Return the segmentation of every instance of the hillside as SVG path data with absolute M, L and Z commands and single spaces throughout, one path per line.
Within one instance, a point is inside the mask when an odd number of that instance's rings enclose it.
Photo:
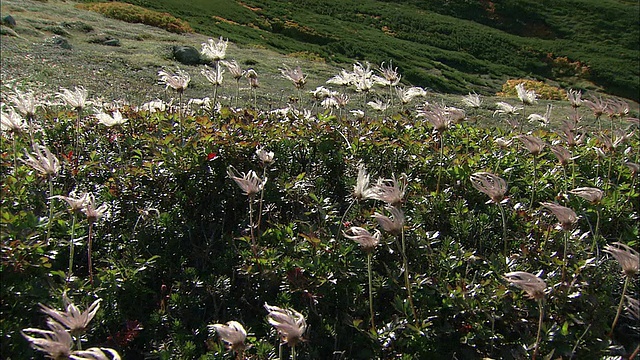
M 601 89 L 605 92 L 637 101 L 639 96 L 639 5 L 633 1 L 607 0 L 536 1 L 530 0 L 488 1 L 426 1 L 416 0 L 394 1 L 365 0 L 356 2 L 321 0 L 289 1 L 284 0 L 216 1 L 193 0 L 188 8 L 177 0 L 131 0 L 127 2 L 171 13 L 187 21 L 198 32 L 206 35 L 227 37 L 235 43 L 264 46 L 286 54 L 322 58 L 331 63 L 350 62 L 357 59 L 378 63 L 392 61 L 404 75 L 406 81 L 441 92 L 464 93 L 471 91 L 487 94 L 496 93 L 507 78 L 526 77 L 555 82 L 562 86 L 586 90 Z

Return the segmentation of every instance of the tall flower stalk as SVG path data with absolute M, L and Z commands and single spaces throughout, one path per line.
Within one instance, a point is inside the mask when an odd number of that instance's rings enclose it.
M 544 304 L 543 304 L 546 291 L 546 283 L 537 276 L 527 272 L 516 271 L 514 272 L 507 273 L 503 276 L 509 283 L 525 291 L 530 299 L 534 299 L 538 302 L 539 311 L 538 326 L 536 338 L 533 349 L 532 360 L 536 359 L 538 353 L 542 327 L 544 318 Z
M 88 252 L 87 250 L 88 263 L 90 282 L 92 286 L 94 283 L 93 277 L 92 256 L 92 249 L 93 233 L 94 225 L 97 221 L 103 217 L 106 212 L 108 208 L 107 204 L 103 204 L 99 206 L 96 205 L 95 196 L 93 193 L 88 194 L 85 206 L 82 210 L 86 216 L 89 224 L 88 237 Z
M 559 222 L 560 227 L 564 233 L 564 248 L 562 266 L 562 282 L 564 283 L 565 279 L 566 267 L 566 260 L 568 241 L 572 230 L 575 226 L 578 220 L 576 213 L 570 208 L 560 205 L 556 203 L 542 202 L 541 205 L 552 212 L 555 216 Z
M 609 333 L 609 337 L 612 337 L 614 331 L 622 309 L 626 292 L 630 279 L 638 273 L 640 264 L 640 257 L 638 252 L 629 246 L 620 242 L 616 242 L 611 245 L 607 245 L 604 251 L 612 255 L 617 260 L 621 267 L 623 275 L 625 279 L 618 308 Z
M 596 222 L 595 229 L 593 233 L 593 243 L 591 251 L 593 251 L 597 242 L 597 238 L 599 237 L 600 211 L 600 207 L 599 205 L 604 196 L 604 191 L 597 188 L 587 187 L 580 187 L 569 191 L 569 193 L 577 196 L 589 201 L 592 205 L 596 206 Z
M 520 135 L 518 137 L 533 157 L 533 177 L 531 199 L 530 206 L 533 207 L 535 202 L 536 189 L 537 185 L 537 163 L 538 157 L 544 148 L 545 144 L 541 139 L 535 136 L 531 135 Z
M 232 76 L 236 82 L 235 108 L 237 109 L 240 96 L 240 79 L 244 76 L 246 72 L 242 70 L 240 66 L 236 60 L 228 61 L 222 61 L 220 63 L 225 66 Z
M 300 342 L 304 341 L 303 337 L 306 330 L 307 326 L 304 316 L 300 313 L 290 308 L 281 308 L 276 306 L 272 306 L 265 303 L 264 307 L 268 311 L 267 320 L 279 333 L 281 340 L 281 344 L 287 344 L 291 349 L 291 359 L 296 360 L 297 355 L 296 350 L 296 345 Z M 280 351 L 280 359 L 282 359 L 282 354 Z
M 247 78 L 249 82 L 250 89 L 250 93 L 253 93 L 253 101 L 254 109 L 258 110 L 257 109 L 257 88 L 261 86 L 260 85 L 257 72 L 253 69 L 248 69 L 245 75 Z
M 67 282 L 69 282 L 71 278 L 73 270 L 74 256 L 75 229 L 77 218 L 77 214 L 82 212 L 86 205 L 89 198 L 88 193 L 84 193 L 77 197 L 73 191 L 69 196 L 53 196 L 59 199 L 64 200 L 69 206 L 69 210 L 72 214 L 72 221 L 70 243 L 69 265 L 67 277 Z
M 220 67 L 218 62 L 216 62 L 215 69 L 212 70 L 205 65 L 205 68 L 201 70 L 201 74 L 214 86 L 214 93 L 213 100 L 211 108 L 211 115 L 213 118 L 215 109 L 217 106 L 217 99 L 218 89 L 223 83 L 223 78 L 224 70 Z
M 61 98 L 66 104 L 75 109 L 77 114 L 75 127 L 74 148 L 74 171 L 77 171 L 79 158 L 79 148 L 80 128 L 82 119 L 83 109 L 88 105 L 87 101 L 88 91 L 83 86 L 77 87 L 72 91 L 68 89 L 62 88 L 60 93 L 56 95 Z
M 254 230 L 256 226 L 253 220 L 253 204 L 256 194 L 262 191 L 267 181 L 266 177 L 262 181 L 253 170 L 246 173 L 239 173 L 233 166 L 229 166 L 227 173 L 230 178 L 235 181 L 237 185 L 241 188 L 248 197 L 249 203 L 249 218 L 250 234 L 252 246 L 252 250 L 256 261 L 258 257 L 256 239 Z
M 13 108 L 9 108 L 8 112 L 0 111 L 0 129 L 3 133 L 6 132 L 10 132 L 12 141 L 13 163 L 14 167 L 13 168 L 14 174 L 17 170 L 17 150 L 16 146 L 17 136 L 25 130 L 29 128 L 27 124 L 17 111 L 16 112 Z
M 537 94 L 532 90 L 526 90 L 524 87 L 524 83 L 520 83 L 515 86 L 518 98 L 520 99 L 523 105 L 523 113 L 522 117 L 523 119 L 520 125 L 520 132 L 522 132 L 522 126 L 526 118 L 526 105 L 532 105 L 537 103 Z
M 419 321 L 413 299 L 411 285 L 409 278 L 409 266 L 405 243 L 404 228 L 404 215 L 400 207 L 406 191 L 407 183 L 406 175 L 403 173 L 399 180 L 394 177 L 391 179 L 379 179 L 367 192 L 366 198 L 382 201 L 388 205 L 387 210 L 391 213 L 392 218 L 379 214 L 374 214 L 374 216 L 385 230 L 399 237 L 401 248 L 401 253 L 403 264 L 403 271 L 408 300 L 412 312 L 416 323 Z
M 300 66 L 298 66 L 292 69 L 287 66 L 283 64 L 284 68 L 279 69 L 283 77 L 291 81 L 296 89 L 298 94 L 298 100 L 301 104 L 302 100 L 301 92 L 304 88 L 306 81 L 307 75 L 304 74 Z
M 178 111 L 180 131 L 182 142 L 184 145 L 185 138 L 184 140 L 183 107 L 182 100 L 183 94 L 189 83 L 191 79 L 190 75 L 186 72 L 179 69 L 174 73 L 166 70 L 161 70 L 158 72 L 159 80 L 161 84 L 165 84 L 165 89 L 171 88 L 175 90 L 179 97 Z
M 506 200 L 507 185 L 505 180 L 498 176 L 488 172 L 478 172 L 471 175 L 470 179 L 474 188 L 480 191 L 490 197 L 490 201 L 494 203 L 499 207 L 502 219 L 503 237 L 504 247 L 503 254 L 506 260 L 508 253 L 507 226 L 505 214 L 502 203 Z
M 342 234 L 347 238 L 353 240 L 360 244 L 362 250 L 366 253 L 367 257 L 368 286 L 371 329 L 376 332 L 373 302 L 372 270 L 372 260 L 373 252 L 380 241 L 381 235 L 380 230 L 375 230 L 373 234 L 361 227 L 352 227 Z
M 49 188 L 48 204 L 49 212 L 49 216 L 47 226 L 46 243 L 49 244 L 51 226 L 53 218 L 53 184 L 54 178 L 58 175 L 60 168 L 59 160 L 53 155 L 47 147 L 34 144 L 33 148 L 34 154 L 32 155 L 25 152 L 27 158 L 22 161 L 47 177 Z
M 268 151 L 261 147 L 256 147 L 256 154 L 261 163 L 263 170 L 262 178 L 266 181 L 267 177 L 267 168 L 275 161 L 273 152 Z M 260 229 L 263 209 L 264 191 L 264 185 L 260 191 L 259 207 L 258 212 L 257 229 L 259 235 Z
M 444 134 L 451 124 L 451 120 L 449 112 L 444 108 L 437 106 L 433 106 L 427 103 L 418 110 L 418 116 L 425 117 L 433 126 L 439 140 L 439 153 L 440 157 L 439 162 L 437 178 L 436 193 L 439 193 L 442 173 L 442 170 L 444 166 Z

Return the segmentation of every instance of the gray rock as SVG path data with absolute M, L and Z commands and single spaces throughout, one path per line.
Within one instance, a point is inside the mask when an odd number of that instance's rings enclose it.
M 109 39 L 104 41 L 102 44 L 108 46 L 120 46 L 120 40 L 118 39 L 112 38 L 114 39 Z
M 8 26 L 12 28 L 16 26 L 16 21 L 11 15 L 7 15 L 3 17 L 1 21 L 2 24 Z
M 98 35 L 88 40 L 89 43 L 91 43 L 109 46 L 120 46 L 120 40 L 107 35 Z
M 54 36 L 51 40 L 53 44 L 60 47 L 64 49 L 71 50 L 72 48 L 72 46 L 67 39 L 61 36 Z
M 187 65 L 199 65 L 202 61 L 199 51 L 195 48 L 191 46 L 181 46 L 177 45 L 172 48 L 174 58 L 181 63 Z

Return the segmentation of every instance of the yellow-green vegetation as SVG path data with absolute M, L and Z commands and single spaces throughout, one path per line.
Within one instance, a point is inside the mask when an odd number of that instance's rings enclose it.
M 523 83 L 526 90 L 531 90 L 535 91 L 539 99 L 548 100 L 567 100 L 566 90 L 548 84 L 541 81 L 526 79 L 510 79 L 505 82 L 502 87 L 502 91 L 496 94 L 497 96 L 512 97 L 517 97 L 517 93 L 516 86 L 521 83 Z
M 94 3 L 78 4 L 77 6 L 82 9 L 94 11 L 102 14 L 108 17 L 132 23 L 140 23 L 161 28 L 174 33 L 184 33 L 193 32 L 193 30 L 187 22 L 175 17 L 168 13 L 151 10 L 138 6 L 121 2 L 108 2 L 106 3 Z

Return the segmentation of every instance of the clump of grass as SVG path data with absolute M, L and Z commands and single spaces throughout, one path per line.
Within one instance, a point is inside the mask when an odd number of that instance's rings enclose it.
M 167 13 L 158 12 L 130 4 L 119 2 L 111 2 L 107 3 L 77 4 L 78 8 L 97 12 L 107 17 L 116 19 L 132 23 L 140 23 L 161 28 L 174 33 L 189 33 L 194 31 L 188 23 Z
M 502 87 L 502 91 L 496 94 L 498 96 L 513 97 L 517 97 L 516 85 L 523 83 L 526 90 L 533 90 L 537 94 L 539 99 L 548 100 L 567 100 L 566 91 L 557 87 L 545 83 L 541 81 L 522 79 L 510 79 L 505 82 Z

